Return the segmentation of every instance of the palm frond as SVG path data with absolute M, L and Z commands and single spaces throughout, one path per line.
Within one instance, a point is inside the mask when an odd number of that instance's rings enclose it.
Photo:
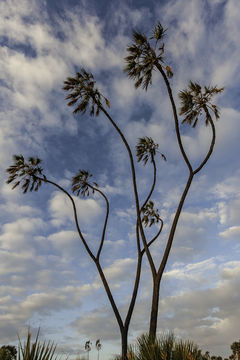
M 150 38 L 152 39 L 156 39 L 157 41 L 162 40 L 167 30 L 166 28 L 165 30 L 159 21 L 156 26 L 154 28 L 153 33 L 153 37 Z
M 93 194 L 94 193 L 94 189 L 93 186 L 98 189 L 98 184 L 95 182 L 94 181 L 92 186 L 92 184 L 90 184 L 90 178 L 93 176 L 88 171 L 84 170 L 79 170 L 78 174 L 72 178 L 72 190 L 73 194 L 75 192 L 78 197 L 80 195 L 84 197 L 90 195 L 90 190 Z
M 40 158 L 29 157 L 28 161 L 25 161 L 23 155 L 13 155 L 13 165 L 6 169 L 9 174 L 8 180 L 5 182 L 8 184 L 13 183 L 12 189 L 16 189 L 20 184 L 24 194 L 28 192 L 28 191 L 32 192 L 33 190 L 37 192 L 42 183 L 42 179 L 46 179 L 46 177 L 43 173 L 43 169 L 39 166 L 41 162 Z
M 163 65 L 164 61 L 163 59 L 164 49 L 164 45 L 163 38 L 166 31 L 163 27 L 159 21 L 153 31 L 153 36 L 148 39 L 145 34 L 134 30 L 132 36 L 132 42 L 127 48 L 128 56 L 125 57 L 126 65 L 124 69 L 128 76 L 135 81 L 135 88 L 142 86 L 143 89 L 147 90 L 152 83 L 152 73 L 156 66 L 156 65 L 160 65 L 164 69 L 166 69 L 167 75 L 168 77 L 172 77 L 173 73 L 172 69 L 168 65 L 167 68 Z M 160 40 L 161 44 L 157 46 L 157 45 Z
M 154 63 L 157 57 L 155 51 L 151 47 L 147 37 L 143 34 L 134 30 L 132 38 L 133 43 L 128 46 L 127 49 L 129 56 L 125 57 L 126 65 L 123 71 L 128 74 L 129 78 L 135 79 L 135 87 L 137 88 L 141 85 L 146 91 L 151 83 L 152 77 L 152 72 L 154 67 Z
M 64 98 L 67 100 L 71 100 L 66 104 L 69 106 L 74 106 L 73 114 L 81 113 L 84 114 L 90 106 L 90 116 L 98 116 L 103 105 L 103 100 L 108 108 L 110 107 L 110 103 L 108 99 L 99 92 L 95 85 L 96 83 L 94 77 L 92 73 L 88 73 L 83 67 L 80 72 L 77 72 L 75 77 L 68 77 L 64 82 L 64 86 L 61 88 L 69 94 Z
M 138 162 L 143 161 L 144 165 L 148 162 L 149 158 L 152 163 L 156 153 L 157 148 L 158 150 L 159 145 L 153 141 L 153 139 L 149 137 L 142 137 L 144 138 L 139 138 L 138 143 L 136 146 L 136 152 L 137 160 Z
M 211 102 L 213 96 L 217 94 L 222 92 L 225 88 L 217 88 L 216 86 L 210 87 L 212 86 L 204 87 L 200 86 L 197 82 L 190 81 L 187 89 L 185 89 L 179 92 L 180 106 L 179 111 L 179 115 L 185 115 L 181 123 L 187 123 L 193 127 L 197 125 L 198 121 L 203 113 L 205 117 L 205 123 L 207 126 L 211 118 L 210 111 L 214 113 L 216 120 L 219 119 L 220 116 L 218 107 Z
M 142 222 L 146 228 L 146 226 L 152 227 L 151 226 L 154 224 L 159 222 L 160 220 L 158 209 L 154 209 L 154 203 L 153 201 L 149 201 L 142 209 L 143 216 L 142 218 Z
M 171 67 L 170 66 L 166 66 L 166 72 L 168 77 L 171 78 L 172 78 L 174 74 L 173 75 L 173 71 Z

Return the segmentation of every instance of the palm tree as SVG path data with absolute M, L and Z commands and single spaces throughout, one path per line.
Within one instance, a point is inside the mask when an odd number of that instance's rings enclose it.
M 149 193 L 144 203 L 140 207 L 136 181 L 135 167 L 132 152 L 122 132 L 103 106 L 102 99 L 108 107 L 110 102 L 95 88 L 95 82 L 92 75 L 82 69 L 82 73 L 77 73 L 76 78 L 69 78 L 65 81 L 64 90 L 71 92 L 66 99 L 72 99 L 68 105 L 71 106 L 76 105 L 73 113 L 85 113 L 90 106 L 90 115 L 97 115 L 102 111 L 117 131 L 126 146 L 130 160 L 137 215 L 136 230 L 138 258 L 133 291 L 128 310 L 124 321 L 120 314 L 100 263 L 100 257 L 104 243 L 109 214 L 109 202 L 106 196 L 99 188 L 97 183 L 91 181 L 92 175 L 87 171 L 81 169 L 72 180 L 72 192 L 79 196 L 88 196 L 97 192 L 105 200 L 106 206 L 106 214 L 99 246 L 96 256 L 90 249 L 80 228 L 75 201 L 68 191 L 56 183 L 50 180 L 43 174 L 43 170 L 39 165 L 42 161 L 38 158 L 29 158 L 27 162 L 22 155 L 13 155 L 13 164 L 7 170 L 9 177 L 7 181 L 8 184 L 13 183 L 13 189 L 20 185 L 24 194 L 33 190 L 38 191 L 42 183 L 48 183 L 56 187 L 66 195 L 71 202 L 73 209 L 75 224 L 80 238 L 88 254 L 95 263 L 111 305 L 120 329 L 122 344 L 122 357 L 126 360 L 127 352 L 127 339 L 129 326 L 136 300 L 140 279 L 142 260 L 145 250 L 141 246 L 139 234 L 139 227 L 143 237 L 144 235 L 141 214 L 142 212 L 145 224 L 149 223 L 160 222 L 160 227 L 156 235 L 147 243 L 147 247 L 151 246 L 162 230 L 163 223 L 158 213 L 153 208 L 153 203 L 149 201 L 155 186 L 156 180 L 156 166 L 154 158 L 156 154 L 158 146 L 151 138 L 139 139 L 139 145 L 142 155 L 138 155 L 140 161 L 143 157 L 145 165 L 149 157 L 154 167 L 154 174 L 153 183 Z
M 151 198 L 156 184 L 156 165 L 155 158 L 159 152 L 158 145 L 151 138 L 145 137 L 141 138 L 136 146 L 137 160 L 143 162 L 144 166 L 149 160 L 153 168 L 153 180 L 148 194 L 145 200 L 140 204 L 136 178 L 135 165 L 131 149 L 124 135 L 109 113 L 110 102 L 98 89 L 93 75 L 84 69 L 76 73 L 76 77 L 68 77 L 62 89 L 68 93 L 66 97 L 69 106 L 74 107 L 73 114 L 84 114 L 89 111 L 90 116 L 98 116 L 101 112 L 112 125 L 120 137 L 127 151 L 130 163 L 133 189 L 136 212 L 136 229 L 137 263 L 134 286 L 125 320 L 121 316 L 102 268 L 100 260 L 105 237 L 109 214 L 109 202 L 107 197 L 99 188 L 97 183 L 92 181 L 92 174 L 82 169 L 73 177 L 72 190 L 78 196 L 86 196 L 97 193 L 102 197 L 106 205 L 105 218 L 99 243 L 96 254 L 91 250 L 80 228 L 76 206 L 73 196 L 61 186 L 47 178 L 40 166 L 41 160 L 37 158 L 29 158 L 27 162 L 22 155 L 14 155 L 14 164 L 6 170 L 9 174 L 8 183 L 13 183 L 13 188 L 21 185 L 23 192 L 32 191 L 38 191 L 42 183 L 51 184 L 66 195 L 72 204 L 74 220 L 80 238 L 88 254 L 96 266 L 120 329 L 122 344 L 122 359 L 127 360 L 127 339 L 129 326 L 135 304 L 139 286 L 143 256 L 146 252 L 152 273 L 153 287 L 150 327 L 149 334 L 154 338 L 156 334 L 160 283 L 171 248 L 176 228 L 183 205 L 194 176 L 199 172 L 206 163 L 211 155 L 215 142 L 215 127 L 211 116 L 212 110 L 218 119 L 219 115 L 217 107 L 211 103 L 212 96 L 223 90 L 215 87 L 205 87 L 203 91 L 199 84 L 191 83 L 189 89 L 180 92 L 180 100 L 182 101 L 181 114 L 186 115 L 182 122 L 195 126 L 199 117 L 205 117 L 206 125 L 210 124 L 212 132 L 212 141 L 205 158 L 195 170 L 189 160 L 182 143 L 177 112 L 168 78 L 173 77 L 173 72 L 170 66 L 165 63 L 164 54 L 164 44 L 163 40 L 166 32 L 160 23 L 158 23 L 149 39 L 144 34 L 133 31 L 133 42 L 127 49 L 130 55 L 125 58 L 127 63 L 125 70 L 130 78 L 134 79 L 136 88 L 142 86 L 146 91 L 152 82 L 152 76 L 153 70 L 158 70 L 162 76 L 166 86 L 172 107 L 178 144 L 182 155 L 189 171 L 189 177 L 175 214 L 164 253 L 158 269 L 150 252 L 150 246 L 158 239 L 163 227 L 163 221 Z M 144 226 L 151 226 L 155 223 L 159 223 L 159 228 L 155 236 L 150 239 L 146 237 Z M 162 159 L 166 160 L 166 156 L 161 153 Z
M 188 179 L 184 190 L 181 197 L 174 217 L 165 249 L 159 267 L 154 262 L 145 237 L 140 230 L 142 240 L 151 269 L 153 281 L 152 303 L 149 333 L 154 339 L 156 335 L 159 298 L 160 285 L 162 277 L 169 255 L 180 215 L 194 176 L 200 171 L 210 158 L 215 144 L 215 126 L 211 114 L 212 112 L 217 120 L 219 117 L 219 112 L 217 106 L 211 103 L 214 95 L 222 92 L 224 88 L 210 87 L 211 86 L 202 88 L 198 83 L 190 82 L 187 90 L 180 91 L 179 96 L 181 103 L 179 114 L 185 116 L 181 123 L 186 123 L 196 128 L 199 118 L 204 119 L 206 125 L 210 124 L 212 136 L 208 152 L 203 160 L 198 167 L 194 169 L 185 151 L 182 141 L 179 126 L 178 116 L 174 99 L 172 94 L 172 90 L 168 79 L 173 76 L 173 72 L 170 66 L 165 64 L 164 53 L 165 49 L 164 38 L 166 31 L 159 22 L 153 32 L 153 36 L 148 39 L 145 34 L 135 31 L 133 33 L 132 42 L 127 49 L 129 55 L 125 58 L 126 66 L 124 70 L 127 74 L 129 78 L 134 80 L 136 89 L 141 86 L 143 89 L 147 90 L 152 81 L 153 70 L 159 71 L 165 83 L 172 108 L 178 145 L 181 153 L 189 171 Z M 141 160 L 146 161 L 150 155 L 140 155 Z M 137 155 L 141 154 L 141 149 L 137 146 Z M 143 221 L 148 224 L 143 216 Z M 152 204 L 147 207 L 153 208 Z
M 89 339 L 87 342 L 86 340 L 85 347 L 85 352 L 86 350 L 88 355 L 87 359 L 89 360 L 89 353 L 91 350 L 91 346 L 92 344 Z
M 98 339 L 97 338 L 96 343 L 95 345 L 98 352 L 98 360 L 99 360 L 99 353 L 102 347 L 102 344 L 100 343 L 100 339 Z

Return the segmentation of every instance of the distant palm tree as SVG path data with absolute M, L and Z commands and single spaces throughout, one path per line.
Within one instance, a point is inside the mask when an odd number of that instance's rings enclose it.
M 96 340 L 96 344 L 95 345 L 98 352 L 98 360 L 99 360 L 99 353 L 102 347 L 102 343 L 101 345 L 100 340 L 101 339 Z
M 89 360 L 89 353 L 91 350 L 91 346 L 92 344 L 89 339 L 87 342 L 86 340 L 85 347 L 85 351 L 87 351 L 88 357 L 87 356 L 88 360 Z

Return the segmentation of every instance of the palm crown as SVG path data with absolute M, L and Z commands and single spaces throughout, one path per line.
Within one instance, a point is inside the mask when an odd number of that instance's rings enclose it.
M 155 27 L 153 32 L 153 36 L 148 39 L 145 34 L 133 30 L 133 43 L 128 46 L 127 50 L 129 54 L 125 59 L 127 64 L 124 70 L 130 78 L 136 79 L 135 86 L 137 88 L 142 85 L 143 89 L 147 90 L 148 86 L 152 83 L 152 72 L 157 63 L 161 63 L 161 65 L 166 71 L 168 77 L 172 77 L 173 73 L 170 66 L 164 66 L 163 53 L 164 55 L 164 45 L 163 38 L 166 31 L 162 26 L 159 22 Z M 150 40 L 155 40 L 154 44 L 155 45 L 151 46 Z M 161 41 L 161 45 L 157 44 Z
M 12 189 L 16 188 L 22 181 L 22 189 L 24 194 L 28 191 L 37 191 L 42 184 L 42 180 L 47 178 L 42 173 L 43 169 L 39 165 L 42 161 L 36 157 L 37 158 L 30 157 L 26 163 L 23 155 L 14 155 L 13 160 L 14 164 L 9 167 L 6 171 L 10 174 L 7 183 L 9 184 L 15 181 Z M 39 178 L 41 175 L 43 179 Z
M 216 119 L 220 118 L 219 117 L 219 111 L 216 105 L 212 104 L 211 100 L 214 95 L 222 92 L 225 88 L 217 88 L 216 86 L 212 87 L 210 86 L 202 88 L 198 83 L 190 81 L 188 88 L 179 92 L 180 104 L 179 115 L 185 115 L 184 120 L 183 118 L 182 123 L 186 122 L 194 127 L 196 126 L 200 115 L 202 115 L 203 110 L 205 114 L 205 123 L 207 126 L 211 117 L 209 110 L 211 110 L 214 114 Z
M 142 210 L 141 210 L 143 214 L 142 221 L 145 227 L 147 226 L 151 227 L 152 225 L 161 221 L 161 218 L 160 218 L 158 209 L 154 209 L 154 203 L 153 201 L 149 201 L 146 205 L 142 207 Z
M 154 142 L 152 138 L 148 137 L 143 137 L 145 138 L 139 138 L 138 143 L 136 146 L 136 154 L 138 162 L 143 161 L 144 165 L 148 162 L 149 158 L 152 163 L 156 153 L 156 152 L 159 146 L 158 144 Z M 162 158 L 166 161 L 166 159 L 165 155 L 161 153 Z
M 102 99 L 109 108 L 110 107 L 110 103 L 108 99 L 100 93 L 98 89 L 95 86 L 96 82 L 95 82 L 93 74 L 87 72 L 86 70 L 82 68 L 81 72 L 77 72 L 75 78 L 69 77 L 64 81 L 64 85 L 62 89 L 65 91 L 71 92 L 66 96 L 66 100 L 70 100 L 67 105 L 72 106 L 76 105 L 76 106 L 73 112 L 75 114 L 79 112 L 83 114 L 85 113 L 88 107 L 90 107 L 90 115 L 93 116 L 95 115 L 98 116 L 100 112 L 102 106 Z
M 90 178 L 93 176 L 88 171 L 84 170 L 79 170 L 78 174 L 72 178 L 72 189 L 73 193 L 76 192 L 77 197 L 79 194 L 83 196 L 83 197 L 88 196 L 89 196 L 90 193 L 89 188 L 91 189 L 94 194 L 94 186 L 96 189 L 98 186 L 99 185 L 95 182 L 94 181 L 92 186 L 90 183 Z

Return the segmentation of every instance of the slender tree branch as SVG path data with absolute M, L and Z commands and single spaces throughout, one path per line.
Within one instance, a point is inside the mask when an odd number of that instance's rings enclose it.
M 192 171 L 189 175 L 186 185 L 181 197 L 177 210 L 175 214 L 168 239 L 162 260 L 158 270 L 157 276 L 160 281 L 161 278 L 166 265 L 171 248 L 175 232 L 177 225 L 182 209 L 184 202 L 191 185 L 194 175 Z
M 177 112 L 175 102 L 173 97 L 171 88 L 167 77 L 161 65 L 156 61 L 155 64 L 158 69 L 160 72 L 165 82 L 168 92 L 170 100 L 172 107 L 174 117 L 176 133 L 179 146 L 180 149 L 183 157 L 188 167 L 190 172 L 192 172 L 192 166 L 185 151 L 182 143 L 181 136 L 179 128 L 179 124 Z
M 50 180 L 43 178 L 37 177 L 41 180 L 47 183 L 51 184 L 56 187 L 61 191 L 67 195 L 67 196 L 70 200 L 72 204 L 74 215 L 75 222 L 78 233 L 85 247 L 85 248 L 89 255 L 94 261 L 95 263 L 96 259 L 96 258 L 90 249 L 87 243 L 84 238 L 79 226 L 77 212 L 75 202 L 73 199 L 73 197 L 62 187 L 56 183 Z
M 145 201 L 141 207 L 140 213 L 142 210 L 149 200 L 154 190 L 156 182 L 156 164 L 154 158 L 152 158 L 152 160 L 154 171 L 153 182 L 149 193 Z M 136 235 L 138 247 L 138 251 L 140 252 L 141 251 L 142 253 L 141 248 L 139 236 L 139 229 L 138 220 L 136 223 Z
M 141 251 L 141 245 L 140 241 L 139 230 L 138 221 L 136 221 L 136 225 L 135 230 L 136 228 L 136 235 L 137 245 L 138 255 Z
M 147 245 L 149 246 L 147 247 L 150 247 L 154 241 L 158 238 L 162 231 L 163 227 L 164 224 L 162 219 L 160 217 L 160 221 L 161 223 L 160 228 L 156 235 L 153 237 L 151 241 L 149 241 Z M 143 254 L 145 250 L 146 249 L 142 249 Z
M 125 321 L 124 326 L 128 328 L 131 318 L 135 304 L 138 290 L 141 272 L 142 258 L 144 254 L 145 250 L 145 247 L 141 252 L 139 233 L 139 229 L 138 222 L 137 220 L 136 227 L 136 234 L 138 250 L 138 259 L 137 268 L 134 287 L 131 300 L 128 311 Z M 150 198 L 152 194 L 155 187 L 156 181 L 156 165 L 153 157 L 152 160 L 153 165 L 154 169 L 154 172 L 153 183 L 149 193 L 144 203 L 141 208 L 141 212 L 143 208 L 146 205 Z M 149 247 L 152 244 L 148 244 Z
M 67 196 L 70 200 L 72 204 L 74 213 L 75 223 L 80 237 L 88 253 L 93 260 L 97 268 L 105 289 L 113 310 L 121 330 L 123 329 L 123 322 L 113 297 L 105 276 L 99 261 L 98 257 L 95 257 L 88 246 L 84 238 L 80 229 L 77 216 L 77 212 L 75 203 L 71 195 L 63 188 L 59 185 L 54 182 L 47 179 L 42 178 L 38 178 L 45 182 L 53 185 L 66 194 Z M 106 199 L 105 195 L 99 190 L 95 188 L 93 189 L 101 193 L 104 197 Z M 93 188 L 90 184 L 89 187 Z M 105 218 L 105 222 L 106 224 L 106 220 Z
M 193 173 L 194 175 L 198 173 L 203 167 L 206 164 L 210 157 L 213 151 L 215 143 L 216 137 L 216 132 L 214 123 L 209 113 L 208 113 L 208 109 L 204 110 L 209 114 L 209 119 L 208 117 L 212 130 L 212 138 L 210 147 L 208 152 L 205 158 L 197 169 L 193 171 Z
M 96 258 L 95 263 L 97 268 L 101 279 L 103 283 L 104 287 L 110 302 L 115 315 L 121 331 L 122 331 L 124 326 L 123 323 L 122 319 L 119 312 L 114 299 L 113 297 L 109 286 L 104 273 L 100 264 L 98 260 Z
M 123 142 L 125 145 L 129 155 L 131 168 L 133 185 L 134 191 L 136 208 L 137 216 L 137 220 L 139 224 L 140 231 L 145 250 L 147 255 L 151 270 L 154 276 L 156 275 L 156 269 L 151 255 L 148 248 L 146 239 L 141 220 L 140 211 L 139 200 L 136 181 L 136 176 L 133 158 L 131 150 L 127 141 L 120 129 L 102 105 L 100 105 L 100 109 L 101 109 L 112 124 L 121 137 Z
M 141 208 L 141 212 L 142 210 L 149 200 L 150 199 L 155 187 L 156 183 L 156 164 L 154 158 L 152 158 L 152 160 L 154 171 L 153 183 L 150 191 L 146 199 Z M 150 247 L 153 242 L 157 239 L 161 232 L 163 227 L 163 221 L 164 220 L 160 219 L 161 224 L 160 228 L 158 232 L 155 236 L 151 241 L 147 243 L 148 248 Z M 137 228 L 137 238 L 139 238 L 138 223 L 136 224 Z M 145 248 L 141 250 L 141 254 L 143 255 L 145 251 Z
M 103 228 L 102 233 L 100 245 L 97 254 L 96 259 L 99 260 L 101 252 L 105 238 L 106 229 L 109 215 L 109 202 L 106 196 L 102 191 L 97 188 L 92 186 L 93 185 L 87 184 L 91 189 L 99 193 L 104 199 L 106 203 L 106 214 Z
M 125 320 L 124 325 L 127 329 L 129 326 L 135 304 L 138 291 L 139 284 L 141 272 L 142 260 L 143 254 L 142 252 L 138 252 L 138 260 L 136 273 L 134 287 L 131 300 L 127 314 Z
M 153 182 L 149 193 L 145 201 L 141 207 L 141 210 L 139 211 L 143 211 L 142 210 L 145 206 L 151 197 L 155 187 L 156 183 L 156 164 L 154 159 L 152 156 L 152 162 L 154 171 L 153 174 Z

